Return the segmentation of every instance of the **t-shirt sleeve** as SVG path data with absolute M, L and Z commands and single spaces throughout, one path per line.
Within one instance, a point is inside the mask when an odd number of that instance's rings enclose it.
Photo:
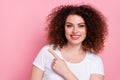
M 91 73 L 99 74 L 104 75 L 104 69 L 102 59 L 99 57 L 98 56 L 92 68 L 92 72 Z
M 33 65 L 44 71 L 45 63 L 46 63 L 46 59 L 45 56 L 46 58 L 45 53 L 46 52 L 44 48 L 42 48 L 39 52 L 35 59 L 34 58 Z

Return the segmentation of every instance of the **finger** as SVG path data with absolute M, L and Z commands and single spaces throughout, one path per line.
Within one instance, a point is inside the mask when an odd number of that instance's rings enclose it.
M 54 58 L 59 59 L 61 58 L 57 55 L 56 54 L 52 49 L 48 49 L 48 50 L 54 57 Z
M 55 64 L 57 59 L 54 59 L 53 62 L 53 64 Z

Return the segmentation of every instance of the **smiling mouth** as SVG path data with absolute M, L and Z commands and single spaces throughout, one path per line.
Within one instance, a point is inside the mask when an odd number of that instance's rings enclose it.
M 80 37 L 80 35 L 71 35 L 71 39 L 74 40 L 78 40 Z

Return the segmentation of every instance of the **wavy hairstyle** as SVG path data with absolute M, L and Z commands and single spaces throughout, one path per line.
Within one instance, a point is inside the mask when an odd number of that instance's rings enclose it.
M 82 17 L 85 21 L 85 23 L 87 30 L 87 34 L 86 38 L 83 42 L 82 45 L 84 48 L 84 49 L 92 52 L 97 54 L 98 53 L 103 49 L 104 45 L 105 38 L 108 33 L 106 21 L 105 17 L 102 14 L 102 13 L 97 10 L 89 5 L 61 5 L 61 6 L 54 8 L 51 13 L 47 16 L 48 28 L 48 36 L 47 41 L 48 39 L 48 44 L 53 44 L 54 46 L 54 50 L 57 46 L 58 47 L 62 48 L 67 42 L 67 40 L 65 36 L 65 30 L 64 30 L 66 18 L 70 15 L 78 15 Z

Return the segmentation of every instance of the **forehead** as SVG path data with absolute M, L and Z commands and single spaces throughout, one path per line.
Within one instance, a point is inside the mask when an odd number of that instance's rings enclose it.
M 77 15 L 68 15 L 66 19 L 66 22 L 77 23 L 84 23 L 85 22 L 83 18 L 81 16 Z

